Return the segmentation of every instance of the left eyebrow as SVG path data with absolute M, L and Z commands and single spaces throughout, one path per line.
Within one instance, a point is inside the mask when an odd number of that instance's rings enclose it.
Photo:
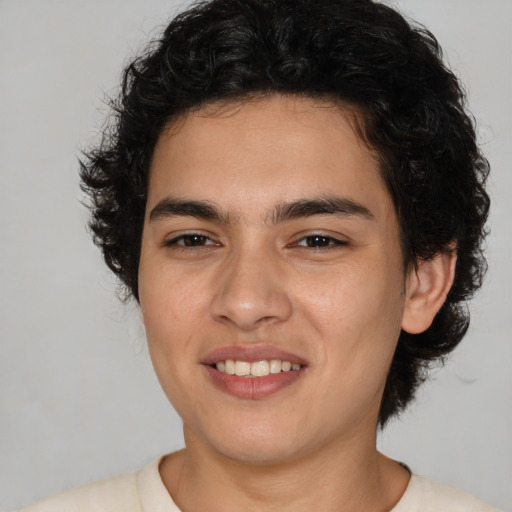
M 289 220 L 319 215 L 355 216 L 365 219 L 371 219 L 375 217 L 370 210 L 358 202 L 345 197 L 335 196 L 321 196 L 323 197 L 308 199 L 302 199 L 287 203 L 281 203 L 276 206 L 271 216 L 271 221 L 275 224 Z
M 151 210 L 149 217 L 150 221 L 177 216 L 187 217 L 188 216 L 211 221 L 227 224 L 229 223 L 229 215 L 222 211 L 213 204 L 206 201 L 182 200 L 169 197 L 162 200 Z

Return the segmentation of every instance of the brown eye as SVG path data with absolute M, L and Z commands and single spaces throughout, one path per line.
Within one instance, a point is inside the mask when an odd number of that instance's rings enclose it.
M 333 239 L 329 237 L 317 235 L 312 235 L 314 236 L 309 236 L 305 238 L 306 242 L 307 247 L 325 247 L 330 245 L 333 241 Z
M 192 235 L 185 235 L 181 237 L 182 243 L 182 245 L 184 245 L 188 247 L 192 247 L 203 246 L 207 244 L 209 239 L 206 236 L 202 235 L 194 234 Z M 176 242 L 179 243 L 179 241 Z
M 207 246 L 216 245 L 210 238 L 209 236 L 199 233 L 190 233 L 181 235 L 165 242 L 165 246 L 169 247 L 184 248 L 182 247 L 193 248 L 197 248 Z
M 347 243 L 341 240 L 336 239 L 332 237 L 320 234 L 315 234 L 313 235 L 309 235 L 302 238 L 298 241 L 296 245 L 300 247 L 313 248 L 328 248 L 343 245 L 347 245 Z

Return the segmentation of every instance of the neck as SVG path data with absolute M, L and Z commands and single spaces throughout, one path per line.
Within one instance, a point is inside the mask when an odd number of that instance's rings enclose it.
M 330 512 L 390 511 L 405 491 L 409 478 L 408 472 L 396 463 L 385 457 L 376 450 L 375 442 L 364 442 L 364 438 L 353 438 L 340 445 L 339 442 L 326 445 L 320 450 L 292 460 L 270 464 L 253 464 L 231 460 L 214 451 L 200 439 L 186 431 L 186 449 L 166 457 L 159 468 L 163 481 L 178 507 L 184 512 L 207 510 L 211 512 L 227 512 L 233 510 L 295 512 L 318 510 Z

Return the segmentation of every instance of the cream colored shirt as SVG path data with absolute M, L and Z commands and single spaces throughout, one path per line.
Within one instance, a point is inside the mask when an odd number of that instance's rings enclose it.
M 180 512 L 163 484 L 158 470 L 160 458 L 136 472 L 122 475 L 73 489 L 19 511 L 21 512 Z M 403 496 L 397 505 L 389 512 L 499 512 L 478 499 L 464 492 L 421 476 L 413 475 Z

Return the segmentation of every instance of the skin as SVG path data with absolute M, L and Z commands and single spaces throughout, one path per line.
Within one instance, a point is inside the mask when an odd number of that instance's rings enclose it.
M 443 255 L 404 271 L 396 213 L 372 151 L 361 142 L 352 127 L 350 115 L 340 107 L 305 98 L 274 96 L 223 108 L 212 106 L 188 115 L 161 134 L 152 161 L 139 273 L 140 302 L 152 361 L 164 391 L 183 420 L 186 449 L 165 458 L 160 467 L 162 479 L 177 505 L 185 512 L 247 510 L 389 511 L 400 499 L 410 478 L 408 472 L 376 451 L 377 416 L 386 378 L 401 328 L 417 333 L 427 328 L 445 298 L 452 280 L 455 256 Z M 234 397 L 215 386 L 201 361 L 213 350 L 226 346 L 258 346 L 269 345 L 293 353 L 307 363 L 294 383 L 262 399 Z M 276 219 L 284 204 L 323 200 L 328 196 L 362 208 L 356 212 L 318 213 Z M 164 206 L 171 200 L 203 202 L 217 209 L 217 219 L 174 213 Z

